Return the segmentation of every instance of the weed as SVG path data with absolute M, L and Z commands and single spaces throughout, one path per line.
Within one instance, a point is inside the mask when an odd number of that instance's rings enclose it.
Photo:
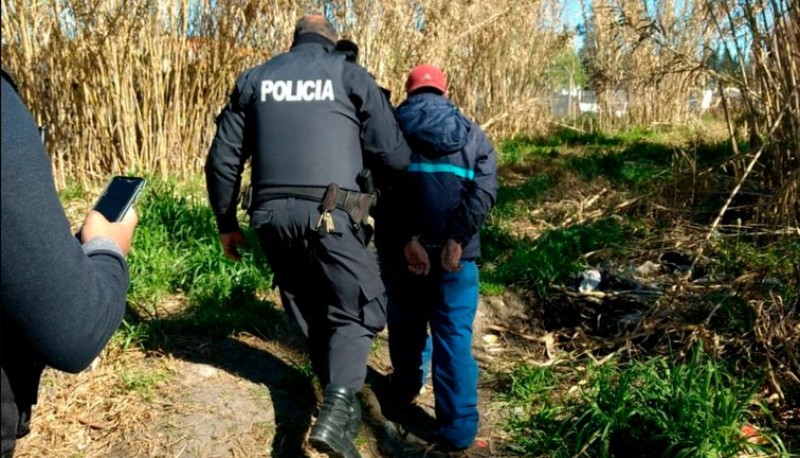
M 622 456 L 639 457 L 677 457 L 686 456 L 713 457 L 732 456 L 745 451 L 766 451 L 785 453 L 785 449 L 778 436 L 762 428 L 761 435 L 769 441 L 769 445 L 759 446 L 746 442 L 740 432 L 742 427 L 763 417 L 765 410 L 752 404 L 759 383 L 743 382 L 734 377 L 720 364 L 697 347 L 685 362 L 674 362 L 661 357 L 642 362 L 618 363 L 611 362 L 587 367 L 585 371 L 574 369 L 569 373 L 557 374 L 553 368 L 518 367 L 512 374 L 512 382 L 507 393 L 509 401 L 523 412 L 509 420 L 508 427 L 527 456 L 544 456 L 567 457 L 582 455 L 604 457 Z M 574 387 L 569 390 L 555 393 L 552 388 L 565 385 Z
M 486 269 L 485 280 L 495 283 L 518 285 L 534 291 L 541 297 L 546 296 L 547 287 L 554 282 L 564 281 L 575 274 L 584 266 L 583 257 L 584 253 L 603 248 L 619 248 L 632 241 L 630 228 L 611 218 L 607 218 L 580 225 L 547 231 L 535 240 L 525 239 L 514 241 L 509 238 L 504 238 L 502 233 L 496 233 L 497 229 L 490 229 L 485 238 L 488 242 L 499 244 L 486 250 L 491 254 L 501 254 L 493 260 L 494 266 Z
M 559 154 L 557 147 L 557 143 L 543 142 L 524 136 L 518 136 L 503 141 L 498 144 L 498 158 L 500 163 L 506 165 L 516 165 L 524 162 L 533 157 L 557 158 Z
M 82 199 L 86 197 L 86 194 L 82 188 L 80 183 L 72 179 L 68 179 L 65 186 L 58 192 L 58 194 L 62 202 L 65 203 Z
M 121 373 L 121 377 L 123 384 L 125 390 L 136 392 L 143 400 L 148 401 L 154 397 L 155 391 L 160 384 L 168 379 L 167 373 L 161 370 L 126 370 Z
M 124 319 L 119 328 L 112 338 L 111 345 L 120 348 L 123 352 L 133 348 L 141 348 L 151 338 L 150 329 L 145 322 L 133 323 L 127 319 Z
M 756 320 L 756 314 L 753 308 L 742 298 L 738 296 L 730 294 L 716 293 L 718 294 L 711 294 L 708 299 L 713 303 L 716 311 L 709 324 L 711 328 L 719 332 L 731 332 L 737 335 L 744 335 L 752 331 Z
M 295 384 L 311 382 L 315 390 L 319 391 L 323 388 L 320 383 L 318 378 L 317 378 L 312 365 L 310 361 L 305 360 L 300 362 L 294 361 L 290 361 L 290 365 L 294 370 L 290 372 L 288 383 L 292 386 L 297 386 Z
M 479 285 L 479 290 L 481 295 L 486 296 L 502 296 L 505 291 L 505 287 L 502 283 L 497 283 L 480 280 Z
M 370 354 L 374 356 L 378 355 L 381 351 L 383 347 L 383 339 L 377 337 L 375 338 L 374 338 L 372 342 Z
M 749 240 L 743 237 L 742 239 L 723 240 L 719 241 L 716 247 L 717 254 L 713 259 L 713 266 L 718 276 L 737 277 L 747 272 L 763 272 L 776 281 L 790 285 L 797 286 L 797 261 L 800 257 L 800 240 L 787 238 L 777 240 L 772 243 L 761 243 L 757 240 Z
M 673 148 L 663 144 L 639 141 L 625 147 L 620 151 L 596 151 L 586 155 L 569 157 L 566 163 L 567 167 L 585 179 L 590 180 L 601 176 L 615 182 L 631 186 L 640 189 L 652 182 L 670 177 L 670 166 Z
M 129 259 L 131 278 L 130 302 L 134 309 L 152 311 L 166 295 L 179 294 L 188 298 L 188 309 L 183 311 L 183 315 L 169 323 L 162 322 L 158 325 L 189 327 L 195 332 L 224 336 L 240 330 L 257 330 L 268 333 L 277 324 L 266 310 L 273 307 L 261 298 L 271 285 L 271 274 L 254 234 L 247 228 L 243 229 L 251 249 L 244 251 L 241 262 L 232 262 L 223 256 L 212 211 L 193 188 L 183 188 L 167 180 L 152 179 L 139 204 L 140 223 Z
M 514 218 L 525 212 L 530 210 L 535 204 L 539 202 L 546 191 L 553 187 L 554 181 L 549 175 L 544 174 L 535 176 L 516 186 L 503 186 L 498 189 L 496 205 L 492 212 L 493 218 Z

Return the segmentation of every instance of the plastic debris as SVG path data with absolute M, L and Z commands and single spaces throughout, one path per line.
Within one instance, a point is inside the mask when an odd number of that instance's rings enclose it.
M 579 291 L 582 293 L 587 293 L 596 291 L 599 289 L 599 285 L 601 281 L 601 274 L 599 270 L 595 269 L 588 269 L 581 273 L 581 282 L 579 286 Z

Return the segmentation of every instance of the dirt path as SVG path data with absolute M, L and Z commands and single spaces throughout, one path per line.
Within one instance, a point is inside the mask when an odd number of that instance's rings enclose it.
M 259 457 L 314 458 L 320 456 L 305 446 L 307 432 L 316 415 L 320 390 L 310 382 L 308 363 L 295 338 L 286 332 L 272 339 L 246 334 L 221 339 L 180 335 L 168 336 L 157 350 L 141 351 L 137 349 L 105 354 L 92 370 L 73 376 L 47 371 L 43 380 L 40 401 L 34 412 L 34 432 L 19 444 L 17 457 L 62 456 L 107 457 Z M 364 457 L 440 457 L 421 436 L 432 430 L 433 397 L 429 385 L 419 397 L 420 421 L 407 428 L 387 421 L 380 413 L 380 399 L 388 395 L 384 387 L 390 372 L 385 332 L 378 340 L 371 358 L 368 384 L 363 393 L 365 420 L 357 445 Z M 502 438 L 499 415 L 493 411 L 494 389 L 492 359 L 498 344 L 485 345 L 488 305 L 483 300 L 476 323 L 475 350 L 481 362 L 480 403 L 482 422 L 480 437 L 490 440 L 492 456 L 502 457 Z

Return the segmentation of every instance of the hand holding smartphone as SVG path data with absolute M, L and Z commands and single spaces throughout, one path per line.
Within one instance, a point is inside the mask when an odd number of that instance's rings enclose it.
M 146 180 L 140 177 L 131 177 L 117 176 L 112 179 L 101 194 L 76 236 L 81 243 L 85 243 L 97 236 L 102 236 L 110 238 L 116 242 L 122 250 L 123 254 L 127 254 L 130 247 L 134 229 L 138 222 L 138 216 L 131 209 L 146 184 Z
M 110 222 L 117 222 L 121 221 L 127 212 L 133 205 L 141 193 L 145 186 L 146 180 L 140 177 L 124 176 L 115 176 L 109 183 L 99 197 L 93 208 L 104 216 Z

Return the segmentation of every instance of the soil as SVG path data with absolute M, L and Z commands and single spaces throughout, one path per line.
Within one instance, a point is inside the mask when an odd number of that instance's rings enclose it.
M 108 351 L 89 370 L 75 376 L 48 370 L 44 374 L 39 404 L 34 409 L 32 434 L 19 441 L 16 457 L 63 456 L 103 457 L 267 457 L 316 458 L 321 456 L 307 446 L 306 437 L 318 411 L 322 391 L 308 375 L 308 365 L 299 340 L 288 328 L 277 340 L 243 333 L 226 338 L 178 335 L 168 336 L 156 351 L 135 349 Z M 430 457 L 447 456 L 435 449 L 436 440 L 432 437 L 434 404 L 431 385 L 424 387 L 416 402 L 419 416 L 408 424 L 393 423 L 383 416 L 381 405 L 390 395 L 385 388 L 391 368 L 388 357 L 388 346 L 385 332 L 379 336 L 370 360 L 367 383 L 361 397 L 364 408 L 364 425 L 356 442 L 362 457 Z M 481 367 L 479 402 L 481 425 L 479 437 L 490 444 L 482 456 L 506 457 L 501 425 L 503 419 L 496 394 L 496 376 L 522 349 L 518 346 L 511 348 L 493 328 L 501 319 L 508 327 L 509 317 L 522 316 L 523 300 L 483 297 L 475 323 L 474 351 Z

